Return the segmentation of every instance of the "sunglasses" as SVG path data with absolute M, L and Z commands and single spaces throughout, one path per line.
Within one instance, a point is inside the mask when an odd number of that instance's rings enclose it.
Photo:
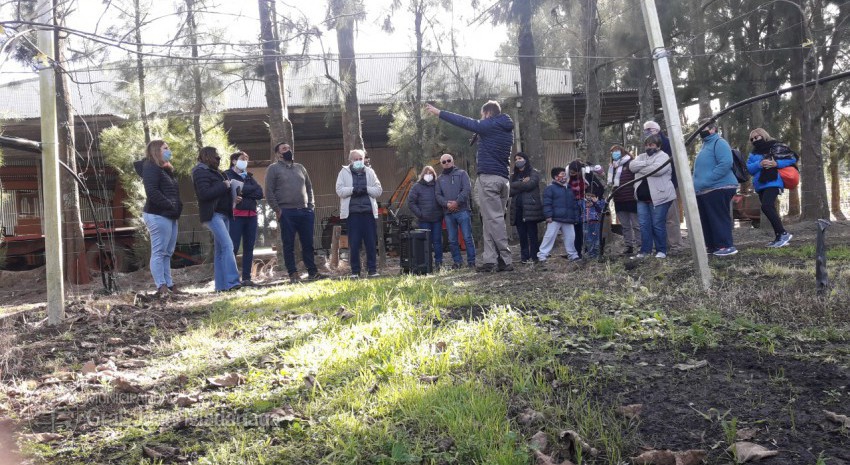
M 443 164 L 448 164 L 452 163 L 452 160 L 441 160 L 440 163 Z

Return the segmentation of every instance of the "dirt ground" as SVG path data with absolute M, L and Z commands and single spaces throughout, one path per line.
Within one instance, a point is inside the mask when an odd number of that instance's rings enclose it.
M 723 445 L 729 431 L 782 452 L 759 463 L 814 465 L 822 452 L 830 465 L 850 465 L 850 437 L 848 429 L 826 419 L 825 410 L 850 415 L 850 346 L 845 339 L 816 338 L 740 330 L 719 332 L 715 344 L 693 350 L 649 340 L 625 346 L 577 332 L 562 336 L 588 341 L 578 350 L 568 350 L 561 356 L 564 363 L 576 369 L 598 368 L 609 375 L 591 392 L 599 401 L 616 405 L 643 404 L 642 414 L 634 422 L 634 433 L 644 447 L 675 450 L 702 449 L 708 451 L 707 463 L 731 463 Z M 76 289 L 77 299 L 67 306 L 67 322 L 58 329 L 46 327 L 38 310 L 44 297 L 33 289 L 44 280 L 44 269 L 0 276 L 0 291 L 12 293 L 24 283 L 29 287 L 4 296 L 5 308 L 32 309 L 0 323 L 0 374 L 11 410 L 29 419 L 28 429 L 49 432 L 61 421 L 78 433 L 93 433 L 97 428 L 84 421 L 86 415 L 105 416 L 133 406 L 100 401 L 66 410 L 27 412 L 29 402 L 24 400 L 37 388 L 61 382 L 54 379 L 66 367 L 90 360 L 113 360 L 119 370 L 144 367 L 143 357 L 152 350 L 151 327 L 161 339 L 186 331 L 208 315 L 205 303 L 214 301 L 209 265 L 175 270 L 175 283 L 189 293 L 176 296 L 165 305 L 144 292 L 125 291 L 111 296 L 98 295 L 98 283 Z M 553 258 L 547 271 L 519 267 L 521 272 L 488 275 L 459 271 L 485 292 L 505 296 L 517 295 L 533 287 L 569 289 L 573 286 L 591 286 L 594 267 L 608 266 L 604 263 L 573 264 Z M 765 323 L 785 322 L 788 327 L 816 326 L 821 311 L 830 313 L 829 324 L 850 330 L 850 295 L 846 282 L 833 282 L 840 291 L 829 306 L 807 305 L 803 295 L 815 284 L 801 282 L 798 289 L 787 289 L 789 302 L 775 306 L 773 313 L 755 316 Z M 746 250 L 770 240 L 771 232 L 743 226 L 734 233 L 741 253 L 724 261 L 717 274 L 733 273 L 765 259 Z M 662 280 L 675 287 L 693 274 L 686 252 L 671 258 L 673 269 L 652 263 L 625 271 L 634 280 Z M 148 271 L 142 270 L 118 277 L 123 288 L 152 292 Z M 827 231 L 828 245 L 850 245 L 850 223 L 836 223 Z M 816 228 L 811 224 L 791 224 L 795 244 L 814 242 Z M 755 309 L 764 295 L 754 290 L 729 301 L 730 310 L 745 305 Z M 812 265 L 809 259 L 770 257 L 780 267 L 798 268 Z M 653 303 L 685 310 L 699 304 L 695 301 L 672 302 L 660 294 Z M 481 308 L 446 312 L 449 318 L 481 318 Z M 540 324 L 559 332 L 558 322 L 540 314 Z M 705 362 L 703 366 L 682 371 L 674 366 L 692 361 Z M 281 276 L 265 276 L 265 284 L 281 283 Z M 527 301 L 516 303 L 530 314 L 536 313 Z M 397 258 L 383 274 L 398 273 Z M 830 269 L 847 269 L 849 262 L 840 262 Z M 611 262 L 629 262 L 628 258 L 611 256 Z M 0 420 L 0 431 L 9 424 L 8 420 Z M 166 380 L 178 387 L 180 380 Z M 598 283 L 603 295 L 606 283 Z M 607 305 L 603 299 L 591 305 Z M 616 240 L 610 248 L 620 250 Z

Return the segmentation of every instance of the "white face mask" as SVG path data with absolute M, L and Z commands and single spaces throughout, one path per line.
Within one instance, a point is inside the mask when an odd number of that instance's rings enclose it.
M 431 174 L 425 174 L 424 176 L 424 180 L 429 183 L 433 181 L 434 180 L 434 176 Z
M 247 167 L 248 161 L 246 160 L 238 159 L 235 164 L 236 168 L 237 168 L 242 171 L 245 171 Z
M 357 170 L 361 170 L 365 167 L 365 163 L 361 160 L 356 160 L 358 161 L 354 161 L 352 164 L 353 169 Z

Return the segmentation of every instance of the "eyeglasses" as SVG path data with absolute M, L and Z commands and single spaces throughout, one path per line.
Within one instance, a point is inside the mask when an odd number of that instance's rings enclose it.
M 448 164 L 452 163 L 452 160 L 441 160 L 440 163 L 443 164 Z
M 760 140 L 762 140 L 762 137 L 760 136 L 755 136 L 749 139 L 751 140 L 749 141 L 754 142 Z

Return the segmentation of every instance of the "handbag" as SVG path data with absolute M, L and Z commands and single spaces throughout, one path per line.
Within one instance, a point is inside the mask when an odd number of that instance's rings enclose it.
M 778 173 L 783 182 L 785 189 L 795 189 L 799 185 L 800 177 L 799 170 L 795 165 L 791 165 L 778 170 Z

